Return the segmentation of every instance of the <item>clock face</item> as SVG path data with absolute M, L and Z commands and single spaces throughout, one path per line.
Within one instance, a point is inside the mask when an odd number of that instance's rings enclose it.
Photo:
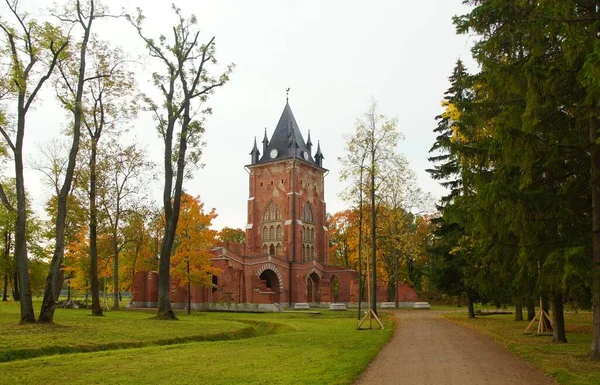
M 308 152 L 304 151 L 303 152 L 302 154 L 304 159 L 308 161 L 309 160 L 309 156 Z
M 273 159 L 277 157 L 278 153 L 277 149 L 273 149 L 272 151 L 271 149 L 270 156 Z

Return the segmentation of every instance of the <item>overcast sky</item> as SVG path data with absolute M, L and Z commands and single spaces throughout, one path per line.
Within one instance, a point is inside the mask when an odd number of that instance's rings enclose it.
M 397 1 L 247 1 L 190 1 L 176 2 L 185 13 L 197 15 L 203 42 L 215 35 L 219 65 L 235 63 L 236 67 L 228 84 L 217 90 L 208 102 L 214 112 L 207 121 L 203 162 L 207 165 L 183 186 L 191 195 L 199 195 L 207 207 L 215 207 L 219 215 L 214 226 L 245 227 L 248 192 L 248 175 L 243 166 L 249 163 L 254 136 L 261 142 L 265 127 L 271 136 L 285 104 L 285 88 L 290 87 L 290 104 L 305 140 L 309 129 L 314 143 L 320 140 L 328 173 L 325 189 L 328 211 L 332 213 L 349 207 L 337 196 L 344 186 L 339 182 L 340 165 L 336 159 L 344 155 L 344 136 L 353 131 L 356 118 L 368 109 L 371 97 L 378 101 L 381 114 L 398 118 L 398 129 L 405 137 L 399 148 L 417 175 L 420 188 L 438 198 L 445 192 L 426 172 L 428 151 L 434 140 L 435 116 L 442 111 L 440 104 L 455 62 L 460 57 L 470 69 L 474 67 L 470 52 L 472 37 L 456 35 L 451 16 L 467 12 L 461 0 Z M 26 156 L 29 161 L 39 156 L 35 146 L 60 135 L 66 116 L 55 104 L 51 91 L 47 91 L 29 119 L 26 134 Z M 168 33 L 173 23 L 170 1 L 103 1 L 117 14 L 123 6 L 129 11 L 141 6 L 147 18 L 146 30 L 155 36 Z M 134 57 L 145 54 L 144 48 L 134 31 L 123 19 L 97 23 L 95 33 L 131 52 Z M 148 147 L 148 153 L 160 164 L 162 146 L 149 116 L 140 116 L 129 134 Z M 38 211 L 51 192 L 40 183 L 41 174 L 28 169 L 25 183 Z M 150 60 L 143 60 L 136 68 L 141 89 L 149 89 L 149 74 L 156 69 Z M 21 0 L 21 4 L 35 15 L 43 16 L 52 2 L 40 0 Z M 2 1 L 0 15 L 9 20 L 6 7 Z M 160 197 L 161 186 L 157 184 L 155 197 Z

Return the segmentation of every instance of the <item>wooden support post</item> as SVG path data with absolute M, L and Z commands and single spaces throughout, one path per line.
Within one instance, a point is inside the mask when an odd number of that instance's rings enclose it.
M 541 296 L 540 298 L 539 312 L 529 324 L 524 332 L 525 334 L 530 333 L 530 329 L 537 320 L 538 322 L 537 329 L 535 334 L 536 336 L 552 334 L 552 321 L 547 312 L 543 308 L 543 304 Z

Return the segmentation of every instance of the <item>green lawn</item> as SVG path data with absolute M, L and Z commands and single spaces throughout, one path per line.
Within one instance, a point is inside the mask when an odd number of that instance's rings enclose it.
M 356 312 L 334 312 L 324 311 L 319 315 L 289 312 L 272 314 L 206 313 L 195 312 L 190 316 L 178 312 L 179 321 L 158 321 L 149 319 L 154 313 L 131 311 L 107 312 L 105 317 L 91 317 L 88 310 L 57 310 L 55 320 L 58 325 L 17 325 L 18 309 L 14 304 L 0 304 L 0 356 L 8 351 L 35 349 L 37 344 L 41 344 L 54 355 L 23 359 L 0 363 L 1 383 L 86 384 L 94 383 L 111 384 L 142 384 L 146 383 L 177 384 L 195 383 L 214 384 L 350 384 L 363 370 L 392 335 L 394 324 L 393 317 L 384 317 L 386 330 L 356 331 Z M 52 349 L 58 346 L 77 346 L 84 344 L 94 352 L 67 354 L 68 350 Z
M 600 385 L 600 362 L 594 362 L 587 359 L 591 343 L 592 317 L 591 313 L 582 312 L 578 313 L 565 313 L 568 344 L 556 344 L 551 342 L 552 337 L 527 335 L 523 334 L 528 322 L 514 322 L 514 315 L 494 315 L 482 316 L 469 320 L 465 314 L 446 314 L 446 318 L 452 321 L 480 331 L 501 343 L 509 349 L 545 372 L 554 376 L 559 383 L 571 385 L 586 385 L 593 384 Z

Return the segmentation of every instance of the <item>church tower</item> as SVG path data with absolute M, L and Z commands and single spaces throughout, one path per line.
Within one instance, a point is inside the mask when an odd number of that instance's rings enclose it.
M 266 131 L 262 143 L 262 157 L 255 140 L 251 154 L 251 164 L 247 166 L 249 174 L 248 223 L 246 227 L 247 246 L 250 253 L 268 255 L 290 262 L 304 262 L 313 260 L 327 265 L 328 255 L 328 233 L 326 225 L 326 205 L 324 199 L 324 176 L 327 171 L 323 166 L 323 156 L 319 143 L 313 156 L 312 151 L 312 144 L 309 132 L 305 142 L 288 102 L 286 104 L 276 127 L 269 141 Z

